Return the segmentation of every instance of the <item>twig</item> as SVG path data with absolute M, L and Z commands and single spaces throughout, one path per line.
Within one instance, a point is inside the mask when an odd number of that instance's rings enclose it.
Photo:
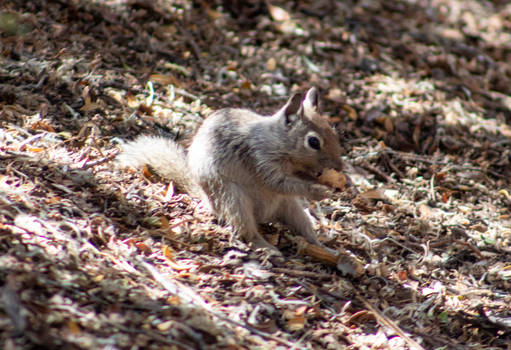
M 81 115 L 77 112 L 70 106 L 66 103 L 64 101 L 63 105 L 68 111 L 71 115 L 72 115 L 73 119 L 79 119 Z
M 92 122 L 86 122 L 80 129 L 77 135 L 69 138 L 53 145 L 52 148 L 55 148 L 62 144 L 73 142 L 85 136 L 85 133 L 89 127 L 92 131 L 92 134 L 97 133 L 98 128 L 96 124 Z
M 399 242 L 395 239 L 391 237 L 386 237 L 382 239 L 381 238 L 380 243 L 382 243 L 385 241 L 390 241 L 402 248 L 414 254 L 421 254 L 419 253 Z
M 287 275 L 298 277 L 316 278 L 319 279 L 331 279 L 332 275 L 328 274 L 312 272 L 285 268 L 273 268 L 272 271 L 280 273 L 283 273 Z
M 38 134 L 37 134 L 30 137 L 25 140 L 19 144 L 18 149 L 18 150 L 22 151 L 26 145 L 27 145 L 41 138 L 47 134 L 47 132 L 43 132 Z
M 392 161 L 388 155 L 384 153 L 385 160 L 389 166 L 396 174 L 399 178 L 403 178 L 405 177 L 404 175 L 397 167 Z
M 308 243 L 303 237 L 296 237 L 298 248 L 298 254 L 308 256 L 322 263 L 332 266 L 345 275 L 349 275 L 356 278 L 361 276 L 364 272 L 364 269 L 362 265 L 353 255 L 346 251 L 341 250 L 339 251 L 330 251 L 329 249 Z
M 467 242 L 460 240 L 455 240 L 451 238 L 447 238 L 447 239 L 440 240 L 432 242 L 429 242 L 429 246 L 433 248 L 436 248 L 449 244 L 457 243 L 466 247 L 472 251 L 473 251 L 476 256 L 477 254 L 477 258 L 484 259 L 484 257 L 479 249 L 471 244 Z
M 452 238 L 447 238 L 445 239 L 444 239 L 433 241 L 428 242 L 429 247 L 432 248 L 438 248 L 445 245 L 450 244 L 454 241 Z M 424 255 L 426 255 L 425 253 Z
M 201 59 L 201 51 L 198 45 L 191 34 L 185 29 L 184 28 L 180 26 L 179 28 L 181 33 L 184 37 L 185 40 L 192 50 L 193 54 L 199 62 Z
M 497 178 L 506 178 L 506 176 L 502 174 L 496 172 L 490 169 L 484 169 L 480 167 L 476 167 L 461 165 L 453 165 L 449 162 L 444 161 L 432 160 L 425 157 L 408 153 L 396 151 L 386 148 L 381 152 L 397 155 L 401 157 L 406 160 L 416 161 L 430 164 L 439 165 L 444 165 L 449 166 L 449 169 L 456 170 L 464 170 L 477 171 L 483 173 L 487 173 Z
M 189 77 L 191 76 L 191 72 L 185 67 L 176 63 L 168 62 L 166 63 L 165 63 L 164 67 L 178 72 L 182 74 L 187 77 Z
M 477 258 L 484 259 L 484 257 L 478 248 L 467 242 L 460 240 L 456 240 L 453 242 L 455 242 L 466 247 L 472 251 L 475 252 L 473 253 L 479 257 Z
M 94 161 L 89 162 L 85 164 L 81 167 L 82 170 L 86 170 L 93 167 L 111 160 L 112 159 L 116 157 L 119 152 L 113 152 L 113 153 L 102 158 Z
M 395 183 L 396 181 L 392 178 L 375 167 L 367 163 L 363 162 L 362 162 L 358 164 L 355 164 L 363 168 L 368 171 L 373 173 L 377 176 L 378 176 L 384 180 L 389 183 Z
M 270 339 L 289 347 L 293 346 L 294 344 L 290 342 L 267 333 L 261 331 L 250 326 L 236 321 L 220 313 L 213 310 L 210 305 L 205 302 L 202 298 L 189 287 L 180 283 L 175 280 L 170 280 L 158 272 L 153 266 L 146 262 L 140 257 L 137 259 L 152 276 L 159 283 L 169 292 L 174 295 L 179 295 L 184 301 L 195 305 L 202 308 L 203 310 L 208 312 L 219 319 L 232 324 L 236 326 L 244 328 L 253 333 L 268 339 Z
M 420 350 L 424 350 L 424 348 L 414 340 L 407 335 L 395 322 L 383 314 L 375 307 L 367 301 L 357 289 L 352 285 L 352 287 L 355 292 L 357 299 L 368 309 L 372 312 L 378 322 L 384 326 L 388 327 L 392 329 L 412 348 Z
M 421 162 L 436 165 L 449 165 L 451 169 L 458 170 L 469 170 L 483 172 L 489 171 L 487 169 L 483 169 L 480 167 L 474 167 L 462 165 L 452 165 L 450 162 L 444 161 L 433 160 L 426 157 L 398 151 L 392 150 L 386 147 L 382 152 L 384 153 L 396 155 L 402 158 L 402 159 Z
M 430 182 L 430 187 L 429 191 L 430 199 L 432 202 L 436 202 L 435 187 L 435 183 L 434 185 L 436 175 L 434 173 L 431 177 Z
M 117 323 L 114 324 L 109 322 L 112 326 L 117 328 L 125 332 L 141 334 L 149 335 L 150 337 L 168 345 L 175 345 L 180 347 L 183 349 L 188 349 L 189 345 L 173 339 L 168 339 L 157 332 L 150 329 L 139 329 L 131 327 L 126 327 L 121 324 Z

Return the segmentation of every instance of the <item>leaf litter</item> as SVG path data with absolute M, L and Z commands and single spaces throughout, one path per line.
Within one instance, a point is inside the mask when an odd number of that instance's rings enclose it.
M 211 2 L 169 1 L 4 1 L 0 7 L 0 341 L 7 348 L 87 348 L 264 349 L 268 348 L 325 349 L 351 348 L 356 349 L 508 349 L 511 340 L 510 315 L 511 239 L 510 153 L 511 87 L 511 6 L 505 3 L 451 0 L 378 2 L 358 1 L 215 1 Z M 300 242 L 278 224 L 260 228 L 284 254 L 282 261 L 251 250 L 203 210 L 200 203 L 145 171 L 122 171 L 115 166 L 116 145 L 141 133 L 153 133 L 185 141 L 212 110 L 228 106 L 247 107 L 266 114 L 276 109 L 292 91 L 303 91 L 314 84 L 324 95 L 323 111 L 343 134 L 344 157 L 353 186 L 344 190 L 346 178 L 331 177 L 332 186 L 339 188 L 330 199 L 309 206 L 320 227 L 320 237 L 329 250 L 315 250 Z M 344 252 L 339 260 L 330 250 Z

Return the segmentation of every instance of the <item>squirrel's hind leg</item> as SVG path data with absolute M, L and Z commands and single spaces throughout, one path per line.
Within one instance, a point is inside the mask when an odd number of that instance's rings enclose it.
M 262 235 L 258 232 L 256 219 L 254 213 L 254 206 L 250 197 L 240 187 L 233 183 L 215 183 L 209 182 L 208 185 L 203 187 L 210 201 L 212 208 L 220 220 L 233 227 L 235 233 L 241 236 L 246 242 L 256 248 L 268 249 L 272 254 L 281 255 L 279 250 L 264 239 Z

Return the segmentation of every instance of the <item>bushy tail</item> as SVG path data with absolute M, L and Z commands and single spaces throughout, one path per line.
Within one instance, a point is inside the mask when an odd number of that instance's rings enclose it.
M 129 166 L 138 169 L 145 165 L 157 174 L 167 180 L 172 181 L 177 189 L 195 196 L 199 195 L 201 190 L 191 174 L 187 164 L 185 149 L 173 141 L 167 138 L 151 136 L 141 136 L 134 140 L 122 145 L 122 151 L 117 158 L 121 166 Z

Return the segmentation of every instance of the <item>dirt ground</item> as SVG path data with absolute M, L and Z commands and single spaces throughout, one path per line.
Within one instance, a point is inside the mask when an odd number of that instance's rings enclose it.
M 511 349 L 511 6 L 505 1 L 446 0 L 350 1 L 317 0 L 287 1 L 44 0 L 24 1 L 3 0 L 0 4 L 0 345 L 8 349 Z M 118 169 L 114 160 L 119 144 L 140 134 L 154 134 L 185 140 L 211 111 L 224 107 L 246 107 L 265 114 L 277 110 L 292 92 L 303 92 L 312 86 L 320 88 L 323 112 L 341 133 L 345 164 L 355 185 L 309 207 L 318 224 L 318 235 L 327 247 L 347 253 L 363 268 L 361 275 L 318 260 L 303 252 L 293 235 L 278 224 L 261 227 L 266 237 L 284 253 L 284 259 L 274 259 L 249 247 L 202 209 L 198 200 L 174 191 L 172 186 L 147 172 Z

